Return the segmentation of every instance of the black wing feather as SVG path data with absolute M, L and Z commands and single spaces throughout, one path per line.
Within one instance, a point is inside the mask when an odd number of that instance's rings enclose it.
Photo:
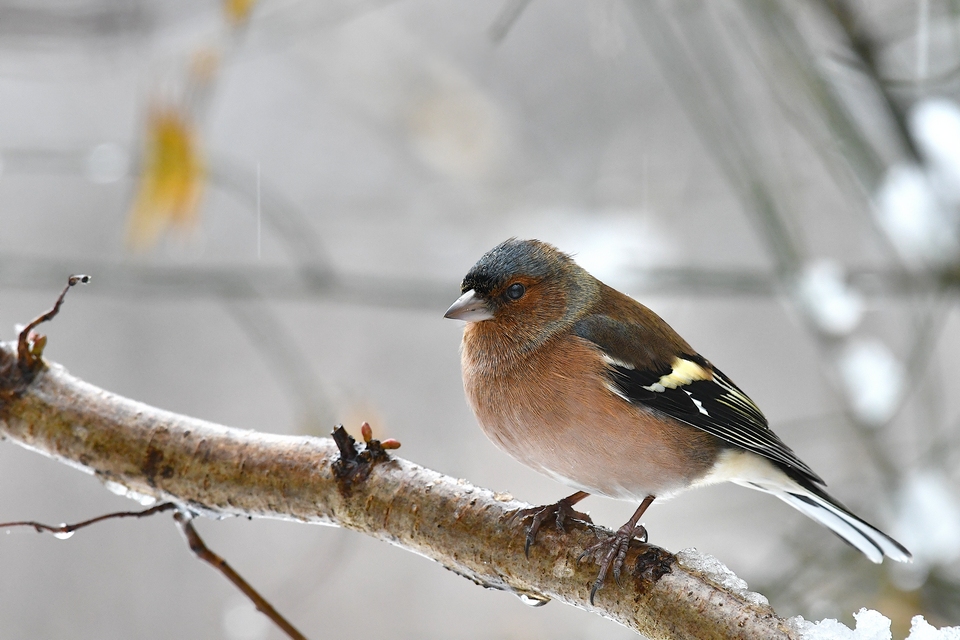
M 824 481 L 803 462 L 769 427 L 766 418 L 751 400 L 730 379 L 699 355 L 687 354 L 678 356 L 713 372 L 713 379 L 697 380 L 672 388 L 666 388 L 658 384 L 662 376 L 669 375 L 672 370 L 672 363 L 655 368 L 638 366 L 637 359 L 625 351 L 624 346 L 630 342 L 623 339 L 623 332 L 631 330 L 630 326 L 608 319 L 604 321 L 593 315 L 588 322 L 579 323 L 576 329 L 579 336 L 593 343 L 608 357 L 611 381 L 620 394 L 630 402 L 658 411 L 684 423 L 705 431 L 728 443 L 760 455 L 778 464 L 793 475 L 823 485 Z

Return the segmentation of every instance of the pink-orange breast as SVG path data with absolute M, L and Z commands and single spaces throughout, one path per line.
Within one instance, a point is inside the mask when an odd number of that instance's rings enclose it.
M 719 452 L 718 440 L 698 429 L 655 414 L 620 397 L 609 389 L 605 364 L 595 346 L 573 335 L 556 336 L 527 354 L 508 353 L 495 343 L 496 335 L 486 332 L 469 331 L 465 333 L 462 355 L 463 377 L 467 398 L 483 430 L 493 442 L 516 459 L 576 489 L 620 499 L 640 500 L 649 495 L 667 498 L 708 473 Z

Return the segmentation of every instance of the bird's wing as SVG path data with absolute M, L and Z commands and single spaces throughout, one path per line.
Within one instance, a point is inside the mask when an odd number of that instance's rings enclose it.
M 678 355 L 671 358 L 658 357 L 642 347 L 644 327 L 631 322 L 623 322 L 598 314 L 581 320 L 573 327 L 576 335 L 594 344 L 607 362 L 612 390 L 629 402 L 649 408 L 711 434 L 728 443 L 765 457 L 806 480 L 825 485 L 824 481 L 788 448 L 769 427 L 766 418 L 752 400 L 727 377 L 696 353 Z

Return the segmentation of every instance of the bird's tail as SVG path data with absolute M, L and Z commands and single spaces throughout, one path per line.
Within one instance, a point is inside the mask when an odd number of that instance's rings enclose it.
M 883 532 L 855 515 L 821 489 L 808 482 L 801 483 L 792 478 L 788 486 L 780 483 L 756 482 L 743 482 L 745 486 L 767 492 L 777 497 L 829 529 L 845 541 L 862 552 L 873 562 L 881 563 L 885 555 L 898 562 L 912 562 L 912 555 L 905 547 Z

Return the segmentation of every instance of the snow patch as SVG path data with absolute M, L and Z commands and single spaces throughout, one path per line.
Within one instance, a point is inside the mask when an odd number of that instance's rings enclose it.
M 749 590 L 747 582 L 740 578 L 720 561 L 711 555 L 702 553 L 694 548 L 680 550 L 676 557 L 680 565 L 686 568 L 702 574 L 713 582 L 738 595 L 750 603 L 757 605 L 769 605 L 768 599 L 763 595 Z
M 856 628 L 852 630 L 835 619 L 826 619 L 815 623 L 796 616 L 787 620 L 787 626 L 799 634 L 805 640 L 892 640 L 891 621 L 879 612 L 863 608 L 855 614 Z M 938 630 L 924 620 L 923 616 L 917 615 L 912 618 L 910 634 L 905 640 L 960 640 L 960 627 L 945 627 Z

